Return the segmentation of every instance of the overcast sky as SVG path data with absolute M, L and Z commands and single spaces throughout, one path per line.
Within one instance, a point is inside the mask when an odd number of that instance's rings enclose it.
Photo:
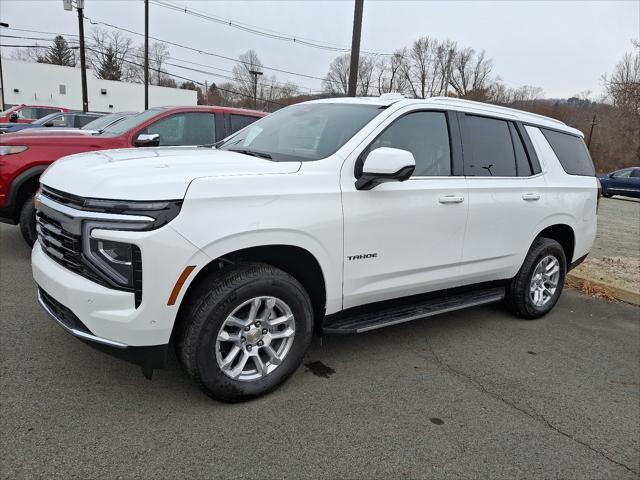
M 590 89 L 596 97 L 602 90 L 600 76 L 611 71 L 624 52 L 632 49 L 631 40 L 640 38 L 640 0 L 618 1 L 381 1 L 365 0 L 361 48 L 376 51 L 391 51 L 411 44 L 414 39 L 426 35 L 442 40 L 449 39 L 478 50 L 484 50 L 494 64 L 494 71 L 510 88 L 526 84 L 542 87 L 547 97 L 567 97 Z M 151 4 L 150 9 L 150 35 L 233 58 L 249 49 L 257 52 L 264 65 L 320 77 L 324 76 L 335 53 L 259 36 Z M 172 0 L 171 3 L 264 29 L 348 47 L 351 40 L 354 1 L 185 1 Z M 62 0 L 0 0 L 0 20 L 15 28 L 78 34 L 76 13 L 63 11 Z M 142 0 L 86 0 L 85 15 L 91 19 L 110 23 L 139 32 L 144 31 L 144 9 Z M 171 47 L 173 57 L 228 70 L 232 68 L 234 62 Z M 279 80 L 290 80 L 307 89 L 320 90 L 321 81 L 266 71 L 276 74 Z M 223 79 L 170 67 L 168 71 L 201 81 L 226 81 Z M 3 38 L 2 43 L 7 44 L 16 40 Z M 18 32 L 3 29 L 6 35 Z M 142 37 L 134 37 L 137 44 Z

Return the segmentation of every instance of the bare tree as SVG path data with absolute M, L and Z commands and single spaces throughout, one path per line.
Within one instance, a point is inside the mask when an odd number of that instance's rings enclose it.
M 243 95 L 248 99 L 253 99 L 255 92 L 261 92 L 264 82 L 263 75 L 255 75 L 249 72 L 254 71 L 263 72 L 263 66 L 257 54 L 254 50 L 250 50 L 240 55 L 237 62 L 232 69 L 235 87 L 237 91 Z
M 126 80 L 129 69 L 128 64 L 132 43 L 131 39 L 118 31 L 107 31 L 96 27 L 92 32 L 87 47 L 87 54 L 90 66 L 95 71 L 98 78 L 102 78 L 112 80 Z
M 348 86 L 350 66 L 350 54 L 345 54 L 335 58 L 331 63 L 328 71 L 322 83 L 324 91 L 337 95 L 347 95 L 348 91 Z
M 452 70 L 450 78 L 450 84 L 458 97 L 476 100 L 487 100 L 489 88 L 491 81 L 492 61 L 485 58 L 485 52 L 483 51 L 478 54 L 471 48 L 466 48 L 458 51 L 452 63 Z
M 613 105 L 640 115 L 640 42 L 634 41 L 635 52 L 626 52 L 617 64 L 611 77 L 603 76 L 603 80 L 607 95 L 613 103 Z

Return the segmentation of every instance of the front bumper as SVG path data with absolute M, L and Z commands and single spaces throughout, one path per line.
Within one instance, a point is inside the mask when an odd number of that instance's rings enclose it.
M 38 293 L 39 302 L 47 314 L 66 331 L 94 348 L 113 356 L 142 366 L 143 371 L 147 372 L 165 367 L 168 349 L 168 344 L 138 347 L 128 345 L 93 335 L 91 331 L 68 309 L 54 299 L 43 290 L 39 288 Z

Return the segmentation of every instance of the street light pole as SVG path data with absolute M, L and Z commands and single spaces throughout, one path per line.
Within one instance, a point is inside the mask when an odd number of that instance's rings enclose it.
M 0 101 L 1 107 L 0 105 L 0 110 L 5 110 L 5 96 L 4 94 L 5 92 L 3 80 L 2 61 L 2 56 L 0 51 Z M 9 24 L 8 23 L 0 22 L 0 27 L 8 28 Z
M 255 110 L 257 110 L 257 91 L 258 75 L 263 75 L 263 72 L 254 70 L 249 70 L 249 73 L 253 75 L 254 79 L 253 86 L 254 108 Z
M 149 109 L 149 1 L 145 0 L 145 43 L 144 47 L 145 53 L 145 68 L 144 72 L 145 92 L 145 110 Z
M 352 44 L 350 62 L 350 66 L 348 90 L 348 96 L 352 98 L 356 96 L 360 46 L 363 9 L 364 0 L 355 0 L 354 20 L 353 27 Z

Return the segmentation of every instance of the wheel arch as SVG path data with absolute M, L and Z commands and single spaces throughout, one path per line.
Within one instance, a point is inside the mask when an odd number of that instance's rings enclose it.
M 183 319 L 183 314 L 194 295 L 198 295 L 201 286 L 211 274 L 238 263 L 258 262 L 267 264 L 280 269 L 291 275 L 299 281 L 308 293 L 312 303 L 314 314 L 314 325 L 318 328 L 325 313 L 327 302 L 327 279 L 319 261 L 309 250 L 299 246 L 288 244 L 270 244 L 243 248 L 220 255 L 210 261 L 203 267 L 199 269 L 196 275 L 189 284 L 183 296 L 176 318 L 176 324 Z
M 569 225 L 565 223 L 557 223 L 548 226 L 543 229 L 537 234 L 535 238 L 542 237 L 552 239 L 558 242 L 562 247 L 565 254 L 567 264 L 567 268 L 572 264 L 576 241 L 576 237 L 574 229 Z
M 39 165 L 30 168 L 24 171 L 15 177 L 11 183 L 8 194 L 7 208 L 11 209 L 12 219 L 17 222 L 23 205 L 30 195 L 36 192 L 39 186 L 39 178 L 49 165 Z

